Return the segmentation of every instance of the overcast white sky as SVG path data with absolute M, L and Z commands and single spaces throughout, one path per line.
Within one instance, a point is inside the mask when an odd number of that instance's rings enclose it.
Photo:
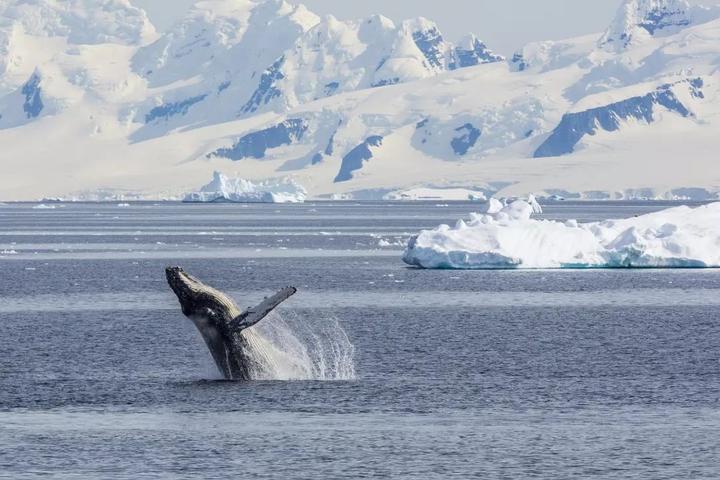
M 473 32 L 488 43 L 491 48 L 508 55 L 529 41 L 558 39 L 603 31 L 613 18 L 621 0 L 304 0 L 303 3 L 318 14 L 332 14 L 341 19 L 359 18 L 375 13 L 381 13 L 397 21 L 416 16 L 424 16 L 437 22 L 448 39 L 454 40 L 466 33 Z M 132 0 L 136 5 L 144 7 L 158 28 L 162 29 L 184 13 L 194 0 Z

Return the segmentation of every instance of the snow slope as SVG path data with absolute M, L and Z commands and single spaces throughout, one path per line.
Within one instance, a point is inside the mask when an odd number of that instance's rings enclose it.
M 421 17 L 397 24 L 379 15 L 351 22 L 319 17 L 303 7 L 280 0 L 203 0 L 165 34 L 156 33 L 144 13 L 125 0 L 10 0 L 2 5 L 0 25 L 0 200 L 91 196 L 97 191 L 155 198 L 182 196 L 215 172 L 255 181 L 291 177 L 306 187 L 310 197 L 380 198 L 400 193 L 457 189 L 485 195 L 559 195 L 569 198 L 716 198 L 720 188 L 720 169 L 716 163 L 720 114 L 720 7 L 691 7 L 681 0 L 626 0 L 606 32 L 562 41 L 529 44 L 506 62 L 472 34 L 456 44 L 447 41 L 434 23 Z
M 443 225 L 432 231 L 424 231 L 409 241 L 403 260 L 408 264 L 426 268 L 476 269 L 513 268 L 599 268 L 720 267 L 720 202 L 696 208 L 679 207 L 635 218 L 583 224 L 573 220 L 564 222 L 536 220 L 531 218 L 534 209 L 529 203 L 519 200 L 494 213 L 473 214 L 468 224 L 461 219 L 454 228 Z

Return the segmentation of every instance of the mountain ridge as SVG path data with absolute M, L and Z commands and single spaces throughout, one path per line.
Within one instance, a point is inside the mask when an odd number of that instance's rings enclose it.
M 567 195 L 620 197 L 639 191 L 670 199 L 680 191 L 720 192 L 720 169 L 712 168 L 713 139 L 710 133 L 719 115 L 717 62 L 720 57 L 720 8 L 690 6 L 682 0 L 627 0 L 605 33 L 561 41 L 530 43 L 508 60 L 494 53 L 473 34 L 456 43 L 447 42 L 433 21 L 420 18 L 398 24 L 378 15 L 355 21 L 341 21 L 280 0 L 254 1 L 207 0 L 199 3 L 180 21 L 165 33 L 156 33 L 144 13 L 123 0 L 103 0 L 96 32 L 72 33 L 73 28 L 88 28 L 79 18 L 87 0 L 75 0 L 63 6 L 50 0 L 10 1 L 13 17 L 0 23 L 0 106 L 0 138 L 7 147 L 0 158 L 7 174 L 0 184 L 3 199 L 27 199 L 97 190 L 136 191 L 139 196 L 176 196 L 195 187 L 216 170 L 253 179 L 292 176 L 305 185 L 313 197 L 347 196 L 372 197 L 414 187 L 458 187 L 493 193 L 517 194 L 563 192 Z M 670 152 L 683 152 L 680 134 L 694 138 L 691 164 L 703 172 L 687 171 L 671 159 Z M 572 128 L 583 126 L 583 134 L 558 134 L 569 114 L 595 112 Z M 47 11 L 56 16 L 28 33 L 26 19 Z M 625 166 L 624 177 L 608 178 L 602 170 Z M 578 138 L 572 143 L 543 148 L 552 138 Z M 668 173 L 646 168 L 651 155 Z M 691 82 L 699 82 L 701 95 L 693 96 Z M 654 144 L 672 142 L 664 151 L 657 152 Z M 662 142 L 647 139 L 656 135 L 666 136 Z M 58 174 L 70 178 L 59 186 Z M 680 108 L 667 98 L 675 94 Z

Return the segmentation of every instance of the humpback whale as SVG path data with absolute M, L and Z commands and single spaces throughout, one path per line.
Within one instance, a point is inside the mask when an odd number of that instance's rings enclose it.
M 273 311 L 276 307 L 296 293 L 297 289 L 293 287 L 284 288 L 258 305 L 242 312 L 230 297 L 219 291 L 202 283 L 179 267 L 167 267 L 166 272 L 167 281 L 179 300 L 183 314 L 190 318 L 200 332 L 220 372 L 229 380 L 251 380 L 253 374 L 272 364 L 267 343 L 264 339 L 250 329 Z

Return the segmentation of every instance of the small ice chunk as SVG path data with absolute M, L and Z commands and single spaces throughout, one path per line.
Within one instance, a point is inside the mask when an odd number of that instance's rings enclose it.
M 501 211 L 505 206 L 501 201 L 495 198 L 491 198 L 483 205 L 481 205 L 479 211 L 482 213 L 495 214 Z
M 500 215 L 504 214 L 511 220 L 529 220 L 533 213 L 535 213 L 535 208 L 529 203 L 525 201 L 521 200 L 516 200 L 502 209 L 499 214 Z
M 530 195 L 527 200 L 527 203 L 531 205 L 534 214 L 542 214 L 543 210 L 541 206 L 534 195 Z

